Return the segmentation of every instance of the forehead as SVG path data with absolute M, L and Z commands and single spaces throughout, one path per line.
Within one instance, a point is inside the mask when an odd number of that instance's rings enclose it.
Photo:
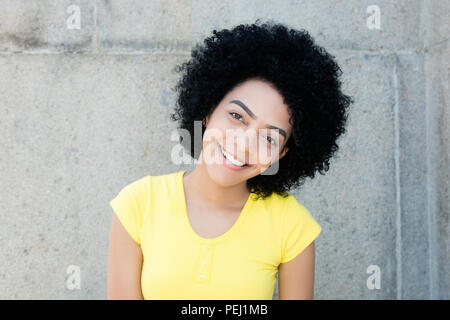
M 261 126 L 265 126 L 265 124 L 272 125 L 282 128 L 289 134 L 291 130 L 291 125 L 289 122 L 290 115 L 288 106 L 283 102 L 283 98 L 281 95 L 271 84 L 261 80 L 254 79 L 250 79 L 240 85 L 227 93 L 220 103 L 219 107 L 224 108 L 232 107 L 242 111 L 247 117 L 247 114 L 237 105 L 229 102 L 233 100 L 240 100 L 253 112 L 257 119 L 253 120 L 261 123 Z

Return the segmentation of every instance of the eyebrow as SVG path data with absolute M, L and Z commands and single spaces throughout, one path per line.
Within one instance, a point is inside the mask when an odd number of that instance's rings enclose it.
M 253 119 L 257 119 L 256 115 L 241 101 L 239 100 L 233 100 L 228 103 L 233 103 L 238 105 Z M 280 134 L 284 136 L 285 140 L 286 138 L 286 132 L 282 129 L 278 127 L 271 125 L 267 125 L 267 128 L 272 129 L 278 129 Z

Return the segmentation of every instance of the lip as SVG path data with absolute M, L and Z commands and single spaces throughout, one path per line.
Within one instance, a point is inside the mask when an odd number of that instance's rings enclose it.
M 222 148 L 221 145 L 218 144 L 218 149 L 220 156 L 222 159 L 222 164 L 226 167 L 231 170 L 238 171 L 243 170 L 249 167 L 251 166 L 248 163 L 246 166 L 240 167 L 234 165 L 228 162 L 228 161 L 223 155 L 221 151 Z

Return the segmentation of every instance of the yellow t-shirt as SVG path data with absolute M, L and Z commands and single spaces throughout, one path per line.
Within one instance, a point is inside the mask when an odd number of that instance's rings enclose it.
M 216 238 L 204 238 L 199 236 L 191 226 L 186 207 L 183 177 L 185 170 L 157 176 L 146 176 L 125 186 L 110 203 L 114 211 L 129 234 L 141 247 L 143 255 L 143 263 L 141 275 L 141 288 L 144 299 L 158 299 L 177 300 L 188 299 L 217 300 L 221 299 L 252 300 L 272 300 L 279 264 L 290 261 L 311 243 L 321 233 L 321 227 L 305 207 L 290 194 L 286 199 L 275 193 L 264 200 L 255 200 L 255 194 L 251 193 L 238 218 L 229 230 Z

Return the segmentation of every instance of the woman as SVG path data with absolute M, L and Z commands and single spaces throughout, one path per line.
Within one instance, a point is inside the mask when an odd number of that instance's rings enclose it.
M 317 170 L 322 174 L 328 170 L 329 160 L 338 149 L 336 139 L 345 132 L 347 109 L 354 100 L 341 92 L 340 67 L 323 48 L 316 46 L 307 32 L 289 29 L 283 25 L 257 22 L 251 25 L 239 25 L 231 30 L 213 31 L 213 36 L 206 38 L 203 46 L 197 45 L 192 52 L 192 59 L 177 68 L 185 73 L 175 88 L 179 94 L 173 120 L 181 120 L 179 127 L 190 133 L 190 138 L 182 141 L 191 156 L 199 159 L 192 173 L 185 170 L 158 176 L 149 175 L 127 185 L 111 202 L 114 213 L 111 228 L 108 267 L 108 299 L 271 299 L 278 274 L 279 299 L 313 299 L 315 253 L 314 242 L 322 228 L 304 206 L 288 191 L 302 184 L 306 177 L 313 178 Z M 195 145 L 194 126 L 196 121 L 202 122 L 202 137 L 200 149 Z

